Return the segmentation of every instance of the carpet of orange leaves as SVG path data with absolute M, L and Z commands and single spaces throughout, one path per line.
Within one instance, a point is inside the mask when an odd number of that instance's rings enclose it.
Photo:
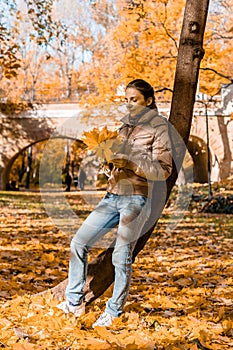
M 167 229 L 173 219 L 170 215 L 172 205 L 165 210 L 153 235 L 135 261 L 131 287 L 124 314 L 108 328 L 97 327 L 92 330 L 91 325 L 101 313 L 111 292 L 111 288 L 100 298 L 87 307 L 86 314 L 77 320 L 71 315 L 66 315 L 56 308 L 57 302 L 49 292 L 43 296 L 36 293 L 52 287 L 67 277 L 70 237 L 55 226 L 44 210 L 39 193 L 25 192 L 1 192 L 0 197 L 1 214 L 0 261 L 1 271 L 0 294 L 0 348 L 19 350 L 49 349 L 58 350 L 124 349 L 131 350 L 139 349 L 192 350 L 204 349 L 223 350 L 233 349 L 233 270 L 232 215 L 202 214 L 194 204 L 185 213 L 183 220 L 177 223 L 172 231 Z M 76 212 L 82 213 L 82 203 L 78 191 L 65 194 Z M 97 254 L 94 250 L 90 255 Z M 84 211 L 83 217 L 88 213 Z

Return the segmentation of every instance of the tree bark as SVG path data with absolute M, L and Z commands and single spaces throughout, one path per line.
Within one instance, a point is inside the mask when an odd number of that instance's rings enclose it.
M 145 234 L 139 238 L 134 250 L 133 258 L 142 250 L 155 228 L 157 221 L 161 214 L 165 204 L 176 181 L 178 172 L 181 167 L 185 153 L 190 131 L 191 124 L 200 64 L 204 51 L 202 47 L 209 2 L 208 0 L 187 0 L 185 10 L 179 46 L 171 109 L 169 120 L 170 122 L 170 133 L 173 146 L 173 152 L 174 164 L 173 171 L 166 183 L 156 181 L 153 192 L 153 199 L 154 203 L 149 221 L 145 225 L 144 230 Z M 109 247 L 108 249 L 96 257 L 88 266 L 87 282 L 85 292 L 85 299 L 88 304 L 104 293 L 107 288 L 114 282 L 114 269 L 112 263 L 112 254 L 113 248 Z M 67 281 L 63 281 L 51 290 L 55 298 L 59 298 L 63 297 Z
M 230 103 L 230 105 L 231 105 L 233 97 L 233 85 L 232 83 L 227 86 L 227 87 L 224 93 L 223 98 L 223 106 L 216 110 L 217 119 L 219 130 L 221 136 L 223 148 L 223 157 L 220 162 L 220 179 L 223 180 L 227 178 L 230 175 L 231 171 L 232 152 L 231 150 L 229 138 L 228 133 L 228 125 L 231 121 L 232 122 L 231 118 L 224 117 L 228 109 Z
M 224 156 L 220 163 L 220 176 L 221 180 L 223 180 L 227 178 L 230 175 L 231 171 L 231 166 L 232 156 L 230 144 L 228 134 L 227 128 L 228 124 L 227 121 L 225 124 L 224 119 L 224 117 L 222 116 L 218 116 L 217 121 L 218 119 L 218 125 L 222 140 L 224 152 Z

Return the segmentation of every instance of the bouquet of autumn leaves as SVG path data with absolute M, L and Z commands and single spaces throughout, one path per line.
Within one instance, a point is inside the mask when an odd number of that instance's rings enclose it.
M 113 131 L 109 130 L 105 125 L 105 127 L 101 129 L 95 128 L 88 132 L 84 132 L 83 135 L 82 141 L 87 145 L 88 150 L 95 152 L 96 156 L 100 158 L 101 160 L 105 162 L 110 163 L 112 158 L 114 154 L 120 152 L 124 146 L 124 142 L 123 141 L 118 135 L 117 131 Z

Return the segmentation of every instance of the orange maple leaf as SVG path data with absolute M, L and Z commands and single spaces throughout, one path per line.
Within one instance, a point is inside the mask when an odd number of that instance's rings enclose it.
M 107 160 L 107 162 L 109 162 L 114 151 L 116 150 L 117 146 L 121 144 L 121 139 L 117 137 L 118 133 L 115 131 L 108 130 L 106 126 L 102 129 L 94 128 L 90 131 L 88 132 L 84 132 L 83 142 L 87 145 L 88 149 L 96 152 L 97 157 Z

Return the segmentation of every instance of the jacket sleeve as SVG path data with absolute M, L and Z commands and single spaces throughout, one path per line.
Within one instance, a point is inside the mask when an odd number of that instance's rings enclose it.
M 156 126 L 154 130 L 154 135 L 152 143 L 149 152 L 143 152 L 139 150 L 137 152 L 133 152 L 129 159 L 127 167 L 139 176 L 151 181 L 162 181 L 167 179 L 170 175 L 172 171 L 172 157 L 171 144 L 169 135 L 168 130 L 168 123 L 164 121 L 164 122 Z

